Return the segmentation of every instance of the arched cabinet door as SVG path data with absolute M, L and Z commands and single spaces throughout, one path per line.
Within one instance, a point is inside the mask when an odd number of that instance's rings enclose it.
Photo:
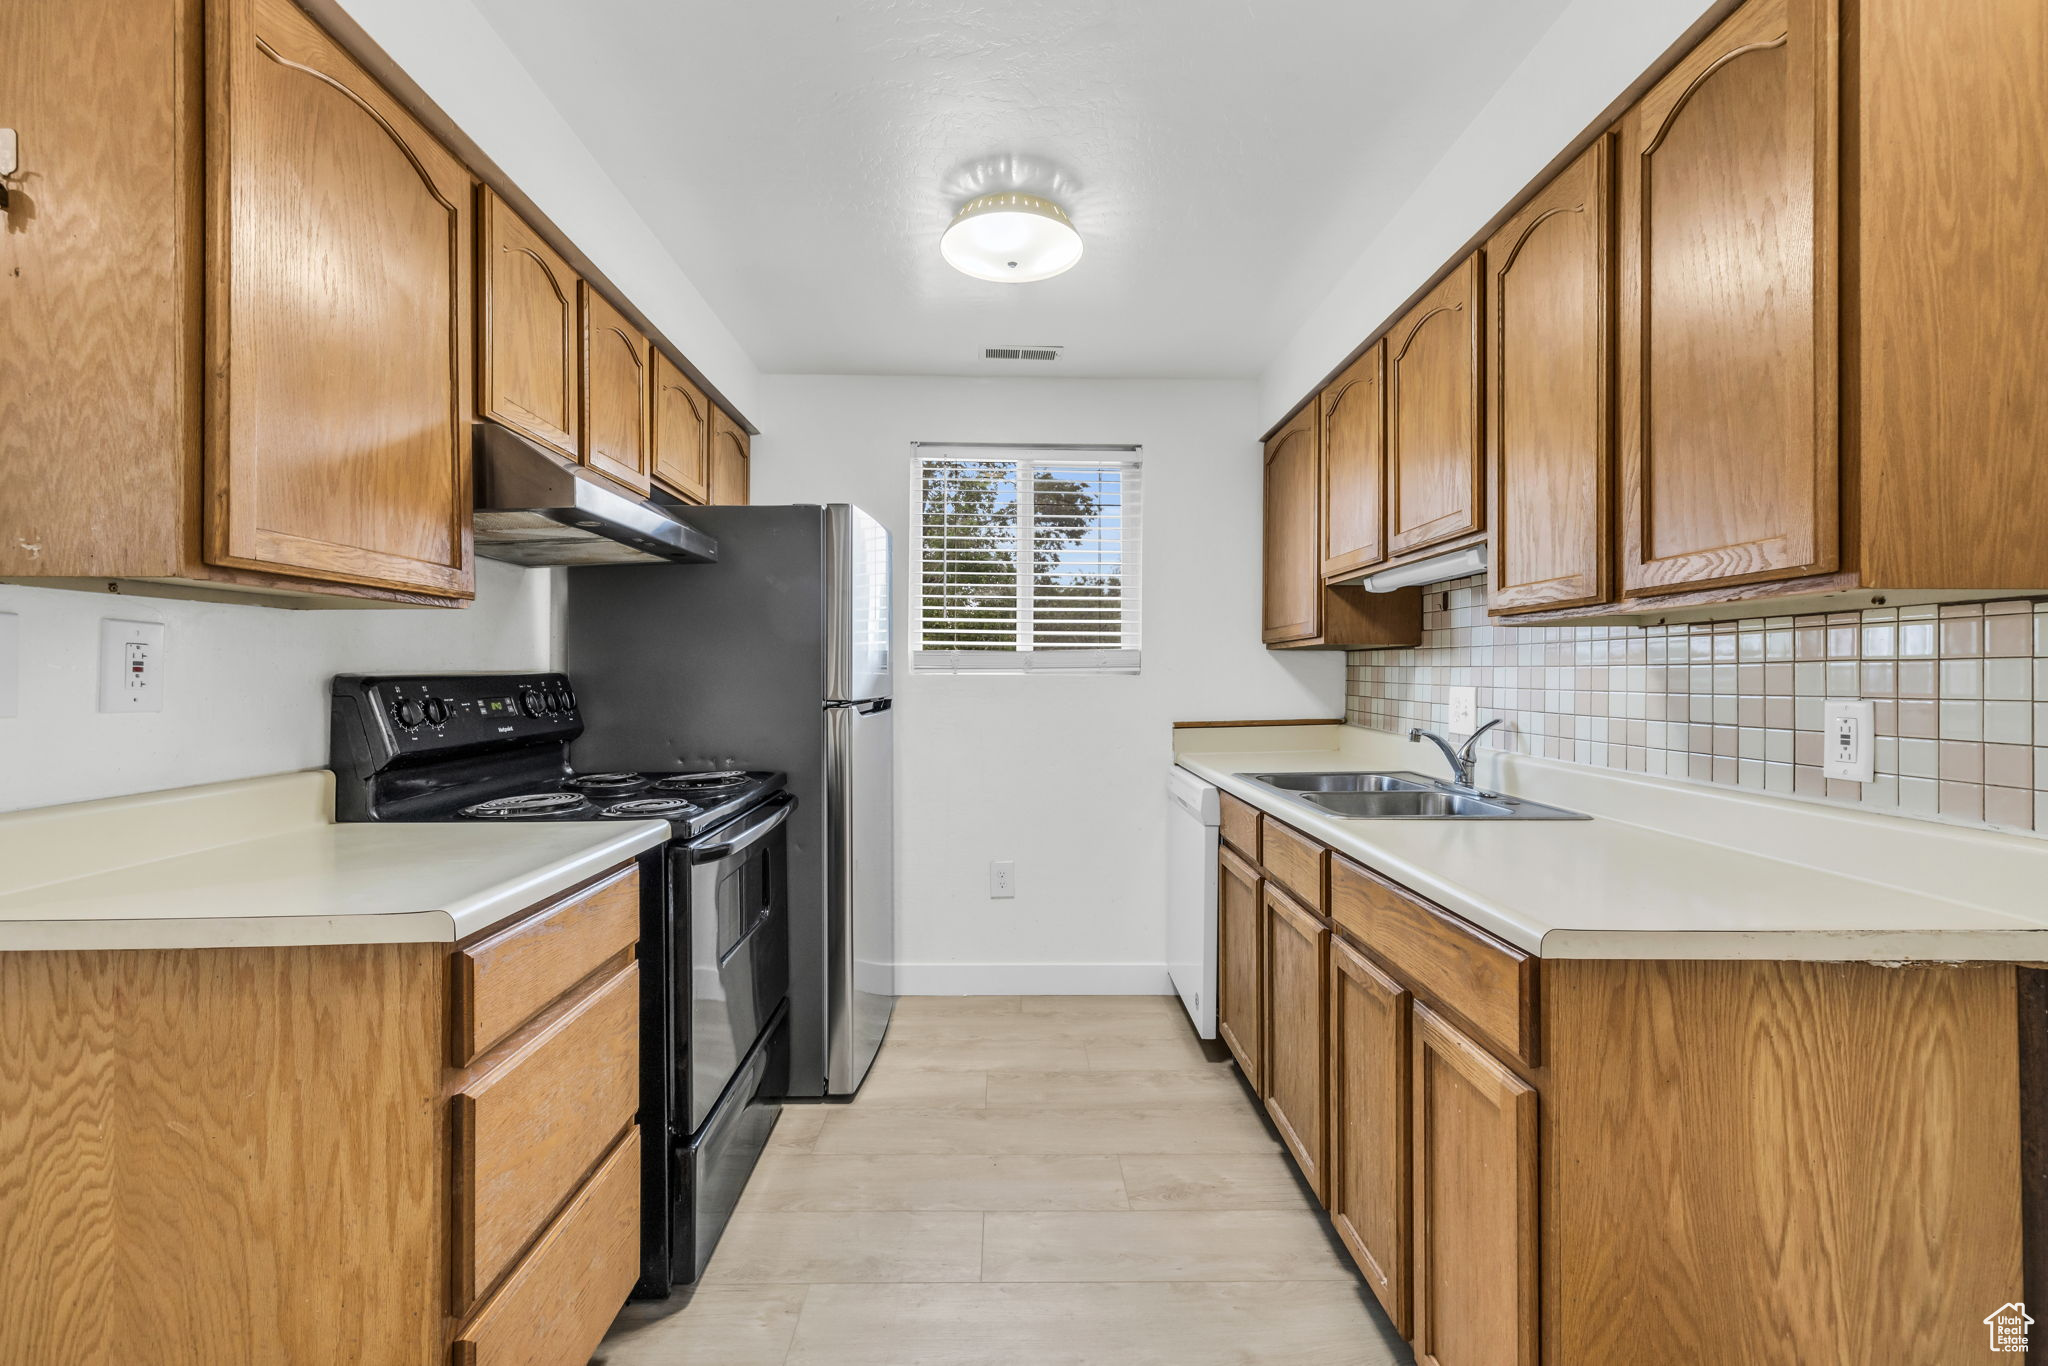
M 1376 342 L 1323 390 L 1318 400 L 1322 426 L 1322 573 L 1326 578 L 1364 570 L 1385 558 L 1384 521 L 1384 342 Z
M 649 490 L 652 464 L 649 436 L 652 385 L 651 348 L 641 332 L 586 281 L 582 284 L 584 410 L 583 457 L 586 466 L 642 494 Z
M 1482 437 L 1479 412 L 1479 262 L 1476 254 L 1459 265 L 1391 328 L 1387 341 L 1387 554 L 1400 556 L 1477 532 L 1484 528 Z
M 729 506 L 746 505 L 750 499 L 750 438 L 745 429 L 714 404 L 710 468 L 710 500 L 713 504 Z
M 654 372 L 653 419 L 654 476 L 692 503 L 709 502 L 708 463 L 712 425 L 709 400 L 665 353 L 655 352 L 653 358 Z
M 221 0 L 210 8 L 208 147 L 208 406 L 205 548 L 210 563 L 289 576 L 462 597 L 472 594 L 469 429 L 471 414 L 471 181 L 465 169 L 289 0 Z
M 1623 481 L 1622 568 L 1624 591 L 1645 594 L 1802 576 L 1838 568 L 1836 152 L 1837 75 L 1833 0 L 1750 0 L 1643 97 L 1619 124 L 1619 440 Z
M 561 257 L 489 189 L 479 193 L 481 262 L 480 301 L 479 410 L 483 415 L 515 428 L 571 460 L 579 458 L 581 423 L 578 294 L 580 279 Z
M 1312 639 L 1321 634 L 1320 471 L 1317 407 L 1310 403 L 1264 444 L 1263 609 L 1262 640 L 1269 644 Z

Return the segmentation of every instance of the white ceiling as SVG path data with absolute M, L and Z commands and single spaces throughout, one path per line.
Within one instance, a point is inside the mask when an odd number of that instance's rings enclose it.
M 475 0 L 764 372 L 1256 376 L 1306 314 L 1320 285 L 1348 266 L 1565 5 L 1563 0 L 693 0 Z M 945 266 L 936 243 L 957 205 L 979 192 L 1026 188 L 1064 203 L 1087 243 L 1084 260 L 1064 277 L 1024 286 L 976 282 Z M 1042 370 L 979 360 L 983 345 L 1064 344 L 1065 357 Z

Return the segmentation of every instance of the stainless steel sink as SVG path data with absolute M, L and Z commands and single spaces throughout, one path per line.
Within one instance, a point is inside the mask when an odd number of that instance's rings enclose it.
M 1414 773 L 1342 772 L 1334 773 L 1248 773 L 1247 778 L 1327 815 L 1356 819 L 1583 820 L 1591 818 L 1569 810 L 1493 792 L 1470 792 Z

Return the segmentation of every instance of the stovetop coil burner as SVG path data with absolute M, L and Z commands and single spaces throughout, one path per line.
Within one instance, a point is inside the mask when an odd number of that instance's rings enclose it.
M 662 779 L 655 785 L 660 789 L 672 791 L 693 792 L 708 791 L 739 786 L 748 780 L 748 772 L 741 770 L 722 770 L 685 773 Z
M 639 773 L 627 772 L 610 772 L 596 774 L 576 775 L 564 780 L 563 787 L 574 791 L 599 794 L 612 794 L 635 791 L 648 786 L 650 780 Z
M 462 809 L 458 814 L 463 818 L 509 820 L 545 818 L 584 814 L 593 810 L 593 805 L 583 794 L 571 792 L 523 794 L 486 801 Z
M 600 813 L 603 818 L 627 819 L 672 819 L 693 814 L 701 809 L 681 797 L 635 799 L 613 804 Z

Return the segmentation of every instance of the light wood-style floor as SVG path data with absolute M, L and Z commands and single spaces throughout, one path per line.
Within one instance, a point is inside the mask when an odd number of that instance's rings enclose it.
M 851 1104 L 789 1106 L 700 1287 L 662 1304 L 631 1304 L 593 1360 L 602 1366 L 1243 1366 L 1373 1366 L 1410 1362 L 1221 1050 L 1201 1046 L 1174 997 L 927 997 L 903 999 L 877 1065 Z

